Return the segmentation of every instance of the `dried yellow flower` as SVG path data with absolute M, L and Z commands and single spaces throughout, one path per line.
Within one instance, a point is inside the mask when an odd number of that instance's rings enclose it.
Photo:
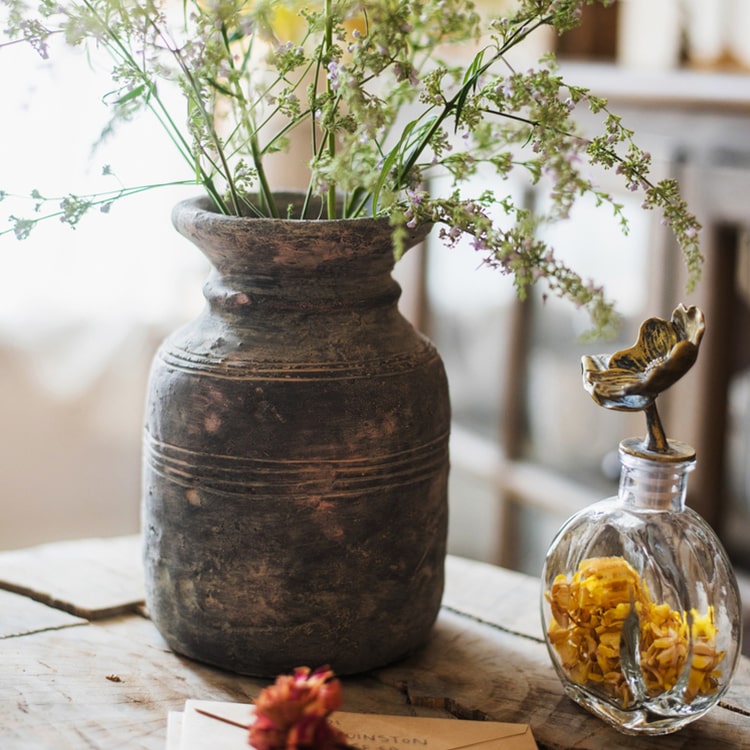
M 721 672 L 718 668 L 726 653 L 716 650 L 717 630 L 712 606 L 702 615 L 694 609 L 687 613 L 674 610 L 667 604 L 653 602 L 647 586 L 635 570 L 624 558 L 615 556 L 583 560 L 569 581 L 565 575 L 558 575 L 545 595 L 552 613 L 548 629 L 548 639 L 559 655 L 561 665 L 572 681 L 582 686 L 596 685 L 625 709 L 633 700 L 632 692 L 622 670 L 621 650 L 636 641 L 644 687 L 651 697 L 670 690 L 677 684 L 690 657 L 689 677 L 684 692 L 685 702 L 692 702 L 696 696 L 716 693 Z

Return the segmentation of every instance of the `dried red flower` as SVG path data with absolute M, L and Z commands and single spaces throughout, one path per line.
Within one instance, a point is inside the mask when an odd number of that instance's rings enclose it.
M 330 750 L 348 746 L 345 735 L 328 723 L 328 716 L 341 705 L 341 687 L 332 670 L 327 667 L 319 668 L 313 672 L 307 667 L 299 667 L 290 675 L 280 675 L 274 684 L 263 690 L 255 702 L 255 717 L 249 729 L 249 744 L 257 750 Z

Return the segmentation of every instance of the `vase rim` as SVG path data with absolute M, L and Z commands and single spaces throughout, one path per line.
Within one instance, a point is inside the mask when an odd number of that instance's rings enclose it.
M 315 244 L 320 237 L 330 237 L 349 246 L 359 243 L 371 252 L 377 248 L 384 249 L 394 247 L 393 229 L 387 216 L 377 217 L 370 216 L 342 219 L 293 219 L 256 216 L 241 216 L 222 214 L 216 209 L 208 194 L 180 200 L 172 209 L 172 222 L 177 231 L 203 249 L 206 244 L 215 244 L 218 235 L 227 240 L 231 235 L 238 242 L 250 241 L 254 243 L 263 242 L 269 248 L 288 241 Z M 425 223 L 408 229 L 403 242 L 403 252 L 425 240 L 434 225 Z M 276 194 L 279 199 L 301 202 L 304 198 L 304 192 L 281 191 Z M 389 252 L 391 267 L 394 261 L 394 254 Z
M 200 249 L 216 267 L 226 274 L 230 268 L 248 270 L 251 262 L 254 273 L 277 273 L 283 267 L 296 273 L 302 269 L 320 268 L 320 264 L 346 264 L 348 273 L 374 273 L 376 269 L 366 265 L 366 258 L 377 258 L 382 271 L 391 271 L 396 260 L 394 230 L 390 225 L 388 217 L 374 218 L 303 220 L 251 216 L 245 217 L 221 214 L 214 207 L 208 195 L 181 200 L 172 209 L 172 222 L 177 231 Z M 425 224 L 408 230 L 402 246 L 403 252 L 423 241 L 432 227 Z M 278 193 L 279 196 L 302 197 L 302 193 Z
M 245 215 L 223 214 L 215 206 L 210 196 L 204 194 L 191 197 L 181 200 L 174 206 L 174 213 L 189 214 L 229 222 L 243 222 L 247 221 L 260 222 L 273 222 L 276 226 L 280 223 L 287 224 L 291 226 L 310 223 L 331 225 L 342 224 L 349 226 L 354 222 L 362 224 L 371 223 L 381 224 L 389 222 L 389 216 L 379 216 L 365 215 L 349 218 L 338 218 L 332 219 L 309 216 L 302 218 L 276 217 L 249 214 Z M 300 208 L 305 196 L 303 191 L 289 191 L 276 191 L 274 195 L 280 205 L 294 204 L 296 209 Z M 320 202 L 320 211 L 324 211 L 321 199 L 316 199 L 312 209 L 308 209 L 308 214 L 314 213 Z M 418 228 L 410 233 L 420 238 L 425 234 L 425 228 Z M 255 194 L 248 198 L 254 198 Z

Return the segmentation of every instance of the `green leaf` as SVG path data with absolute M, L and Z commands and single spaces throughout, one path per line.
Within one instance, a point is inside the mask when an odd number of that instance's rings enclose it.
M 119 97 L 115 101 L 115 105 L 121 105 L 127 102 L 141 97 L 147 90 L 146 84 L 142 84 L 129 91 L 125 94 Z

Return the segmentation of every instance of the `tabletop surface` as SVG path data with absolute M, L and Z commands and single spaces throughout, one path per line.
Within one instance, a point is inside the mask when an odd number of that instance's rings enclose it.
M 88 748 L 165 748 L 168 712 L 182 710 L 186 699 L 250 702 L 269 681 L 234 675 L 181 658 L 170 651 L 144 612 L 139 538 L 125 537 L 60 543 L 0 554 L 0 749 L 5 750 Z M 443 607 L 428 646 L 402 662 L 360 676 L 343 678 L 344 711 L 495 721 L 530 724 L 540 750 L 576 749 L 593 750 L 750 749 L 750 660 L 743 658 L 729 691 L 712 711 L 678 733 L 657 737 L 630 737 L 619 734 L 565 697 L 543 643 L 538 611 L 539 585 L 537 579 L 478 562 L 449 556 Z

